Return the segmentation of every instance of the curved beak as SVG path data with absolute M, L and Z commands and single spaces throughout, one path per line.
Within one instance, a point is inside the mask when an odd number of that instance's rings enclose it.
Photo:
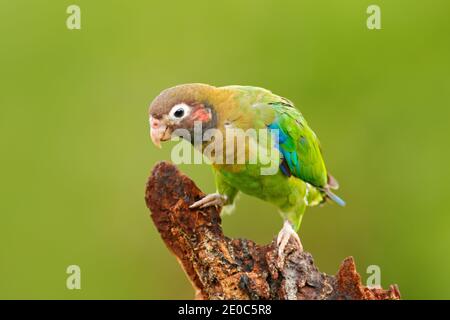
M 151 125 L 150 133 L 151 139 L 155 146 L 156 146 L 161 149 L 161 141 L 165 141 L 170 140 L 171 136 L 171 133 L 169 129 L 163 120 L 159 120 L 152 117 L 150 119 L 150 127 Z

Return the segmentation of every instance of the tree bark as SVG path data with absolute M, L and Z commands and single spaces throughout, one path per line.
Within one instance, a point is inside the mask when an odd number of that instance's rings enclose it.
M 221 226 L 220 210 L 214 207 L 203 209 L 189 209 L 189 205 L 205 196 L 190 178 L 184 175 L 172 164 L 163 162 L 156 165 L 147 184 L 145 199 L 155 225 L 167 247 L 174 253 L 195 289 L 197 299 L 288 299 L 292 300 L 311 299 L 367 299 L 371 300 L 392 299 L 400 299 L 400 294 L 396 285 L 391 285 L 388 290 L 364 287 L 361 283 L 361 278 L 356 270 L 353 258 L 349 257 L 344 260 L 335 276 L 321 273 L 315 265 L 311 254 L 300 249 L 295 241 L 290 240 L 284 251 L 286 257 L 283 266 L 279 267 L 276 241 L 266 245 L 259 245 L 250 240 L 242 239 L 230 239 L 224 235 Z

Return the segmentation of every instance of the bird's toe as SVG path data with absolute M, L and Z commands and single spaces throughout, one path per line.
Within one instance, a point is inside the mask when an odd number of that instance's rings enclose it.
M 213 194 L 208 195 L 196 202 L 191 205 L 190 208 L 204 208 L 212 206 L 223 206 L 226 202 L 226 196 L 221 195 L 217 193 Z

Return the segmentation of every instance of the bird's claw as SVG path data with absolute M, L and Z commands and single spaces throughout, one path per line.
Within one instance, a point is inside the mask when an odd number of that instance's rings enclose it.
M 283 228 L 282 228 L 278 234 L 277 238 L 278 256 L 278 267 L 283 268 L 285 260 L 285 256 L 284 252 L 285 248 L 288 243 L 290 238 L 292 237 L 293 239 L 297 244 L 300 251 L 303 251 L 303 247 L 299 237 L 297 233 L 292 227 L 289 221 L 285 221 Z
M 193 209 L 194 208 L 204 208 L 212 206 L 221 207 L 225 205 L 227 200 L 227 197 L 218 193 L 213 193 L 215 194 L 210 194 L 192 204 L 189 208 Z

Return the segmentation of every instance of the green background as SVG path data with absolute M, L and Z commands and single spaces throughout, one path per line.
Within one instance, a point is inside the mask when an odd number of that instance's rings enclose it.
M 164 88 L 187 82 L 201 82 L 217 85 L 237 84 L 263 86 L 294 101 L 321 139 L 328 168 L 342 184 L 339 193 L 349 204 L 344 209 L 333 205 L 308 209 L 299 234 L 307 251 L 312 252 L 321 271 L 333 274 L 346 256 L 353 255 L 363 279 L 369 265 L 380 265 L 383 287 L 397 282 L 404 298 L 450 298 L 449 166 L 450 104 L 450 3 L 446 0 L 417 1 L 345 0 L 278 1 L 246 0 L 208 1 L 40 1 L 0 0 L 0 141 L 1 150 L 0 217 L 0 298 L 106 298 L 149 299 L 193 298 L 193 291 L 175 259 L 165 247 L 153 225 L 143 199 L 146 179 L 156 161 L 170 158 L 170 143 L 160 151 L 149 140 L 147 110 L 150 101 Z M 245 237 L 264 243 L 271 241 L 283 223 L 274 207 L 243 195 L 234 214 L 223 219 L 224 232 L 231 237 Z M 192 177 L 205 192 L 214 192 L 214 183 L 208 165 L 183 165 L 182 170 Z M 66 28 L 66 8 L 73 2 L 82 8 L 82 30 L 72 32 Z M 378 3 L 382 12 L 382 30 L 367 30 L 366 25 L 366 7 Z M 66 290 L 66 267 L 71 264 L 80 265 L 82 290 Z

